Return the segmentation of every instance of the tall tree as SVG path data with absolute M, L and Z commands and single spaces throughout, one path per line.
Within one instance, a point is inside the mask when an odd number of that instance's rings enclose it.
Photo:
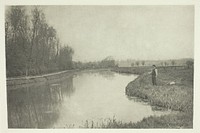
M 35 70 L 39 72 L 44 71 L 46 71 L 46 69 L 55 69 L 52 67 L 56 67 L 55 63 L 56 49 L 56 31 L 53 27 L 48 25 L 46 21 L 45 16 L 42 10 L 41 10 L 37 7 L 33 9 L 32 14 L 32 31 L 31 46 L 31 50 L 29 58 L 30 60 L 30 66 L 33 66 Z
M 21 6 L 12 6 L 11 5 L 10 10 L 7 10 L 6 15 L 5 38 L 6 42 L 6 63 L 8 75 L 20 75 L 24 74 L 27 69 L 28 64 L 27 64 L 29 48 L 29 31 L 28 16 L 27 16 L 25 7 Z
M 60 47 L 61 45 L 55 28 L 51 26 L 46 22 L 45 15 L 41 9 L 37 7 L 33 8 L 32 12 L 29 14 L 27 14 L 26 8 L 22 6 L 11 6 L 6 10 L 5 29 L 6 56 L 7 77 L 8 76 L 31 75 L 33 75 L 50 72 L 57 71 L 60 69 L 64 70 L 65 69 L 73 69 L 73 64 L 72 57 L 74 53 L 73 49 L 70 46 Z

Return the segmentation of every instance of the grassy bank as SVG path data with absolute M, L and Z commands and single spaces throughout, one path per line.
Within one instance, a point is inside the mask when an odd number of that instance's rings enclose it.
M 148 67 L 139 67 L 137 68 L 118 68 L 114 71 L 118 72 L 127 73 L 139 74 L 138 78 L 127 85 L 126 89 L 126 93 L 128 96 L 132 96 L 140 98 L 145 101 L 147 101 L 150 105 L 155 106 L 159 108 L 160 107 L 177 111 L 179 111 L 179 113 L 161 116 L 159 117 L 155 116 L 151 116 L 147 118 L 145 118 L 141 121 L 136 123 L 125 123 L 113 119 L 101 125 L 100 128 L 192 128 L 193 126 L 193 69 L 188 69 L 182 68 L 178 69 L 170 68 L 158 68 L 157 86 L 153 86 L 151 82 L 151 75 L 147 74 L 150 68 Z M 168 84 L 172 81 L 176 83 L 173 85 Z
M 141 75 L 146 72 L 151 70 L 151 67 L 149 66 L 143 66 L 139 67 L 118 67 L 111 69 L 113 71 L 119 73 L 123 73 L 134 74 Z
M 167 69 L 165 70 L 160 68 L 157 80 L 157 86 L 153 86 L 151 82 L 151 75 L 145 73 L 141 75 L 135 80 L 129 83 L 126 88 L 126 94 L 129 96 L 135 96 L 143 99 L 148 101 L 151 105 L 159 106 L 167 108 L 174 110 L 177 110 L 183 112 L 192 112 L 193 110 L 193 70 L 191 69 L 181 69 L 177 70 L 173 69 Z M 173 81 L 174 83 L 175 81 L 175 85 L 170 85 L 169 83 Z

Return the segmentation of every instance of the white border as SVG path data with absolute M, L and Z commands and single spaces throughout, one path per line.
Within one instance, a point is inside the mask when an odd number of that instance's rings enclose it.
M 198 0 L 42 0 L 3 0 L 5 1 L 0 0 L 0 38 L 1 36 L 0 43 L 0 80 L 0 133 L 8 133 L 12 132 L 16 133 L 27 132 L 42 132 L 42 133 L 46 132 L 50 133 L 61 132 L 68 132 L 72 133 L 77 132 L 87 133 L 94 132 L 112 132 L 110 133 L 119 132 L 125 132 L 129 133 L 136 132 L 142 133 L 147 132 L 154 132 L 161 133 L 159 132 L 167 133 L 165 132 L 183 133 L 187 132 L 191 133 L 192 132 L 199 133 L 200 131 L 199 124 L 200 126 L 200 85 L 198 81 L 200 81 L 200 59 L 199 61 L 200 56 L 199 51 L 200 53 L 200 1 Z M 5 5 L 195 5 L 195 40 L 194 49 L 195 47 L 194 54 L 195 63 L 194 78 L 194 120 L 193 129 L 93 129 L 38 129 L 7 129 L 7 112 L 6 91 L 6 87 L 5 64 L 5 56 L 4 23 L 4 11 Z

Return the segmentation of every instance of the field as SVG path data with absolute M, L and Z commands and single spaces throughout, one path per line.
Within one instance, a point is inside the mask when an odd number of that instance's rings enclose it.
M 136 123 L 124 123 L 113 119 L 108 122 L 100 127 L 107 128 L 192 128 L 193 126 L 193 68 L 186 69 L 188 68 L 176 68 L 172 67 L 164 68 L 158 68 L 157 86 L 153 86 L 151 82 L 151 75 L 148 75 L 149 67 L 140 67 L 136 68 L 128 68 L 130 69 L 122 68 L 118 68 L 113 71 L 127 73 L 135 73 L 141 75 L 137 79 L 129 83 L 126 88 L 126 95 L 131 96 L 138 97 L 147 102 L 151 105 L 156 109 L 170 109 L 178 112 L 177 113 L 158 117 L 150 116 L 152 117 L 145 118 L 141 121 Z M 170 82 L 175 82 L 175 85 L 170 85 Z

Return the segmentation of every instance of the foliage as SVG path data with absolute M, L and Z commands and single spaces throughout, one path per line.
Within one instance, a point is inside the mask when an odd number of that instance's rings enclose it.
M 112 57 L 108 56 L 110 57 L 107 57 L 100 62 L 99 65 L 104 68 L 109 67 L 114 67 L 115 65 L 115 61 Z
M 100 61 L 86 62 L 79 62 L 81 61 L 77 62 L 74 62 L 74 68 L 81 69 L 92 69 L 107 68 L 113 68 L 118 67 L 118 63 L 117 65 L 115 61 L 111 56 L 109 56 L 104 59 Z
M 74 52 L 73 49 L 68 46 L 62 48 L 57 35 L 56 30 L 46 22 L 45 15 L 42 10 L 36 7 L 28 14 L 28 12 L 26 8 L 22 6 L 11 6 L 6 10 L 5 29 L 5 34 L 6 56 L 6 60 L 7 76 L 14 76 L 33 75 L 61 70 L 67 69 L 71 69 L 73 64 L 72 61 L 72 56 Z M 63 64 L 58 62 L 63 61 Z
M 70 69 L 72 69 L 73 64 L 72 60 L 72 56 L 74 53 L 73 49 L 72 48 L 68 46 L 64 46 L 60 51 L 59 65 L 61 70 Z

